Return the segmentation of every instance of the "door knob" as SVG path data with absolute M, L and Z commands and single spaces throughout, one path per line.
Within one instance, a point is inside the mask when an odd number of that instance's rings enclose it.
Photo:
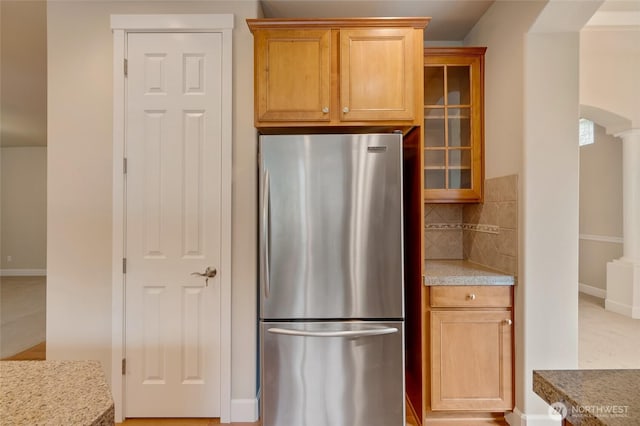
M 208 286 L 208 279 L 210 278 L 214 278 L 217 274 L 217 269 L 213 268 L 207 267 L 204 272 L 205 273 L 195 272 L 191 273 L 191 275 L 202 276 L 200 277 L 205 277 L 205 285 Z

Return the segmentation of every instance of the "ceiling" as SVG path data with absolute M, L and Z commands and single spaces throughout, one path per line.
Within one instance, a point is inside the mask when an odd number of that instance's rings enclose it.
M 361 0 L 259 0 L 266 18 L 305 18 L 366 17 L 410 17 L 423 16 L 432 18 L 425 32 L 425 40 L 434 41 L 455 41 L 462 40 L 488 8 L 493 4 L 495 0 L 376 0 L 372 1 Z
M 1 111 L 0 146 L 46 146 L 47 113 L 46 108 L 46 67 L 46 0 L 26 1 L 0 0 L 1 56 L 0 60 L 2 93 L 0 104 Z M 294 18 L 315 17 L 339 17 L 426 16 L 432 18 L 425 32 L 425 41 L 461 41 L 495 0 L 284 0 L 258 0 L 266 17 Z M 597 26 L 635 25 L 640 19 L 640 0 L 606 0 L 588 25 Z

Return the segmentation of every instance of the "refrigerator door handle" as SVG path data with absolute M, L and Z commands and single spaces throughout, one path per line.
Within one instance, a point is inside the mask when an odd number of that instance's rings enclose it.
M 266 331 L 270 332 L 268 333 L 294 336 L 315 337 L 333 337 L 354 338 L 392 334 L 398 332 L 398 329 L 394 327 L 389 327 L 385 328 L 364 330 L 334 331 L 311 331 L 297 330 L 278 328 L 271 328 Z
M 269 227 L 270 217 L 269 210 L 270 188 L 270 182 L 269 171 L 265 168 L 263 175 L 262 222 L 262 229 L 261 238 L 263 258 L 262 278 L 264 289 L 265 299 L 269 297 L 270 289 L 270 273 L 269 268 L 270 264 L 269 241 L 270 238 L 269 233 Z

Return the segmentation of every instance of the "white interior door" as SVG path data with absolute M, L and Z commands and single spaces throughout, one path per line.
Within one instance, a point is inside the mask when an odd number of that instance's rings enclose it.
M 125 246 L 126 263 L 125 286 L 125 353 L 126 359 L 124 417 L 218 417 L 220 413 L 220 272 L 205 283 L 205 278 L 191 274 L 219 268 L 221 229 L 221 129 L 222 35 L 217 33 L 130 33 L 127 37 L 128 75 L 126 85 L 125 155 L 127 159 Z

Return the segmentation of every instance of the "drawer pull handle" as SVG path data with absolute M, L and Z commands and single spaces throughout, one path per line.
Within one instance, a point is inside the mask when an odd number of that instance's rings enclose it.
M 511 319 L 506 319 L 505 321 L 504 319 L 504 324 L 509 325 L 507 326 L 511 326 L 513 323 Z
M 474 300 L 476 299 L 476 295 L 472 293 L 468 295 L 467 298 L 469 300 Z

